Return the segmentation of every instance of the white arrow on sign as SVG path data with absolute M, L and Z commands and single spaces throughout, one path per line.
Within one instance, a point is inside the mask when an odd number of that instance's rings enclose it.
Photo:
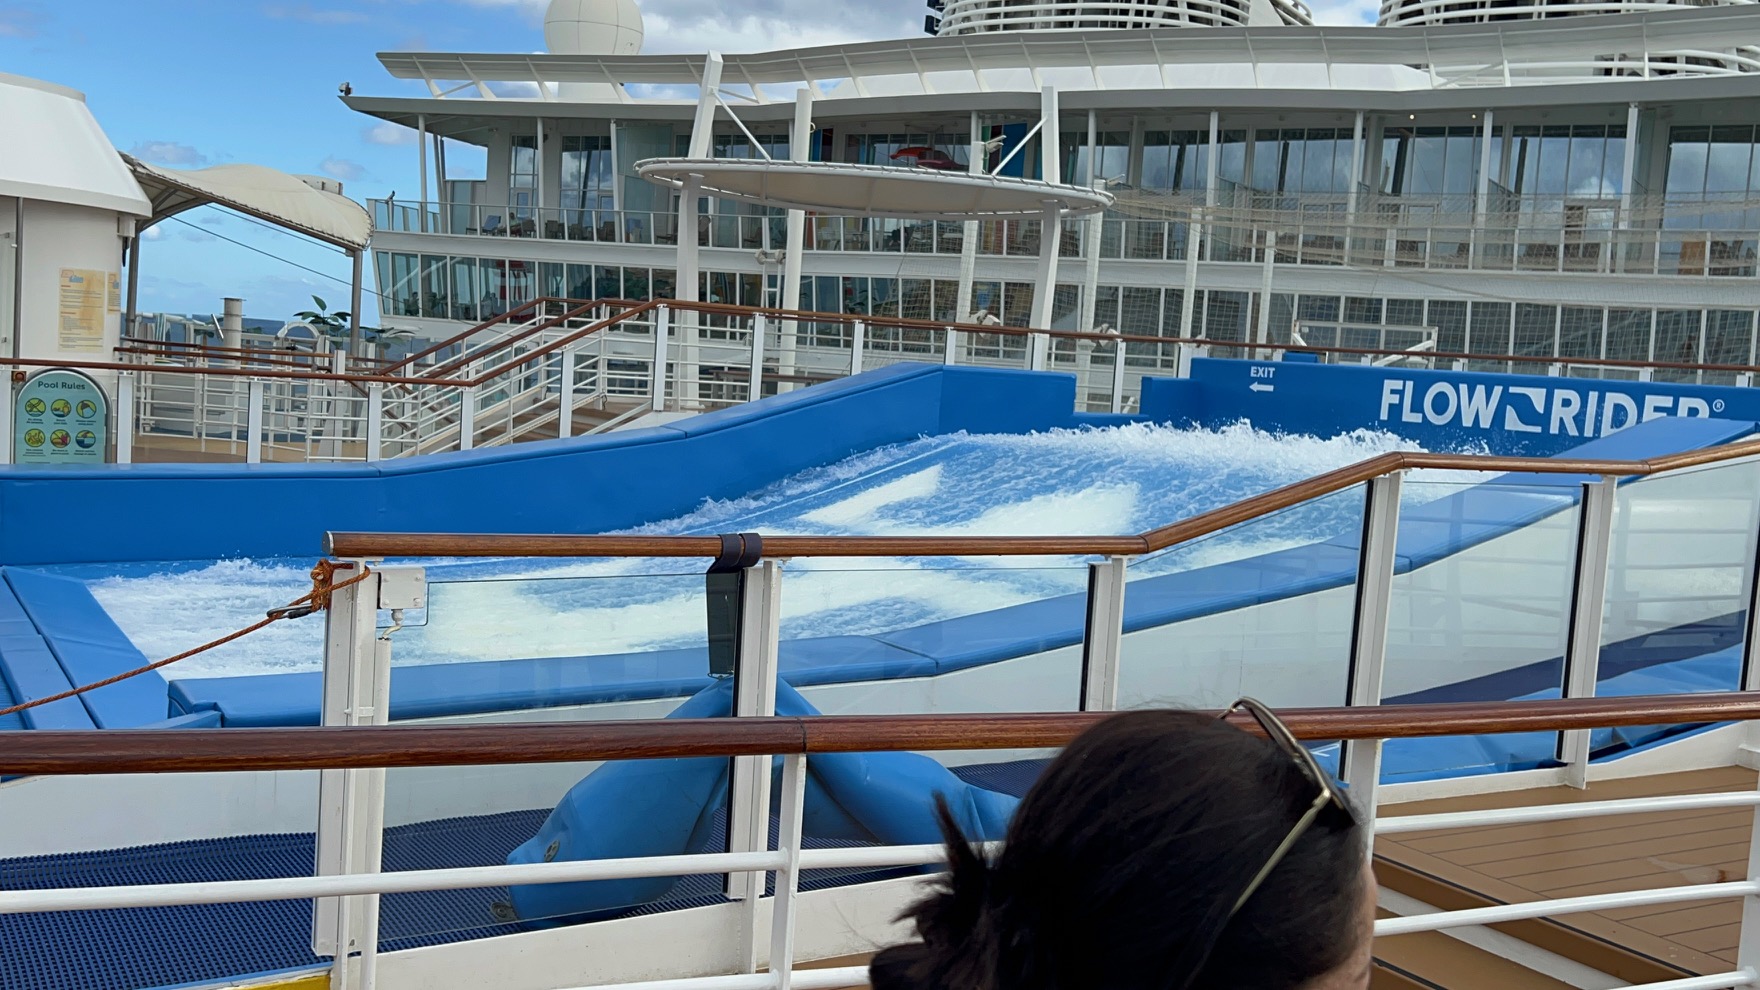
M 1256 392 L 1270 392 L 1274 391 L 1275 386 L 1256 382 L 1249 385 L 1249 390 Z

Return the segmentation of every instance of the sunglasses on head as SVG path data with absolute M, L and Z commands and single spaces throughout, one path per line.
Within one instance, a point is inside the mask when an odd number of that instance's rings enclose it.
M 1255 720 L 1272 742 L 1287 753 L 1298 766 L 1319 788 L 1319 793 L 1238 898 L 1228 914 L 1231 919 L 1254 894 L 1328 805 L 1334 806 L 1355 821 L 1355 814 L 1344 794 L 1333 778 L 1322 769 L 1310 751 L 1298 741 L 1283 722 L 1266 706 L 1254 699 L 1242 697 L 1224 710 L 1219 718 L 1225 719 L 1235 711 L 1243 711 Z

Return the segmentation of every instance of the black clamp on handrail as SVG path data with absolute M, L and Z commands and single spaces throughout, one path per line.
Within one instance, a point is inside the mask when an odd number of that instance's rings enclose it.
M 740 628 L 743 622 L 743 593 L 747 571 L 763 558 L 763 538 L 757 533 L 721 534 L 721 550 L 705 575 L 707 638 L 710 676 L 729 677 L 735 674 L 739 665 Z

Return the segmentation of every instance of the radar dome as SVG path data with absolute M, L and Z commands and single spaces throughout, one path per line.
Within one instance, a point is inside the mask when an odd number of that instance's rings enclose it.
M 640 52 L 644 36 L 644 29 L 640 11 L 634 0 L 551 0 L 544 22 L 546 44 L 550 53 L 577 55 L 634 55 Z

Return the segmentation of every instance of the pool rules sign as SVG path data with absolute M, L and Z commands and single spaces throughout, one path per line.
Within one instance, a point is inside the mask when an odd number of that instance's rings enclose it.
M 13 414 L 13 462 L 23 465 L 76 466 L 107 463 L 109 447 L 109 400 L 103 391 L 92 379 L 76 371 L 58 369 L 41 372 L 25 383 L 15 396 Z

